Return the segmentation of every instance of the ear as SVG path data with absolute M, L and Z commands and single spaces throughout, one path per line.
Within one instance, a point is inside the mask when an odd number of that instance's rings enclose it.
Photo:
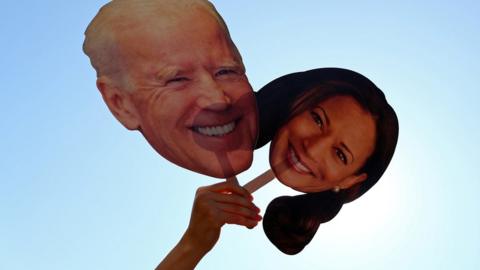
M 347 177 L 342 180 L 338 186 L 342 189 L 347 189 L 358 183 L 365 181 L 367 179 L 367 175 L 366 173 L 362 173 L 358 175 L 352 175 Z
M 135 130 L 139 129 L 140 125 L 140 118 L 138 114 L 137 110 L 131 98 L 131 95 L 125 90 L 119 89 L 115 83 L 109 78 L 105 76 L 102 76 L 97 79 L 97 86 L 102 96 L 104 101 L 108 107 L 111 112 L 119 122 L 129 130 Z

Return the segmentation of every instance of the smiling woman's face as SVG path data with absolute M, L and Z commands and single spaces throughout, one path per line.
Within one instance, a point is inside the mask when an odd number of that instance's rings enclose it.
M 375 121 L 372 115 L 361 107 L 355 99 L 349 96 L 333 96 L 321 102 L 315 107 L 305 111 L 294 117 L 281 128 L 274 138 L 270 150 L 270 164 L 277 178 L 284 184 L 296 190 L 303 192 L 318 192 L 328 190 L 337 186 L 343 190 L 366 179 L 366 174 L 355 174 L 364 164 L 373 151 L 375 144 Z

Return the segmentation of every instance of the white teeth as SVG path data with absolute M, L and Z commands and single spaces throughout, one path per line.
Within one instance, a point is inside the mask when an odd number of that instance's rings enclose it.
M 296 170 L 301 173 L 311 173 L 311 171 L 302 163 L 300 161 L 292 148 L 289 148 L 289 158 L 295 170 Z
M 193 130 L 201 134 L 209 136 L 222 136 L 227 134 L 231 132 L 235 129 L 235 121 L 234 121 L 224 125 L 220 126 L 202 127 L 194 127 Z

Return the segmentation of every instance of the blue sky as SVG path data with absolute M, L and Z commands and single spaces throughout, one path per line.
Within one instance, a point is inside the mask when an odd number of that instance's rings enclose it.
M 311 244 L 300 255 L 288 256 L 281 253 L 266 239 L 261 226 L 251 231 L 235 226 L 224 226 L 219 244 L 198 264 L 198 269 L 376 269 L 480 269 L 480 204 L 477 199 L 480 182 L 478 171 L 480 97 L 478 84 L 480 56 L 480 4 L 476 1 L 294 1 L 236 1 L 216 0 L 214 4 L 227 22 L 232 36 L 243 57 L 252 87 L 257 89 L 283 74 L 320 67 L 342 67 L 358 71 L 371 79 L 383 90 L 400 118 L 400 135 L 397 151 L 389 168 L 380 182 L 359 200 L 345 206 L 335 219 L 321 226 Z M 184 170 L 159 157 L 137 132 L 128 132 L 111 116 L 95 87 L 95 73 L 81 49 L 84 29 L 105 1 L 52 1 L 16 1 L 2 4 L 3 22 L 0 26 L 1 95 L 0 188 L 0 269 L 153 269 L 179 239 L 188 223 L 193 196 L 197 187 L 219 181 Z M 254 194 L 257 205 L 263 210 L 275 196 L 294 193 L 274 181 Z M 253 166 L 238 177 L 243 184 L 268 168 L 268 146 L 256 152 Z

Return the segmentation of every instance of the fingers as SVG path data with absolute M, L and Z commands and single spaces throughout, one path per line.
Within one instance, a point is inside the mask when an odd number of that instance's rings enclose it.
M 231 214 L 235 214 L 258 221 L 262 219 L 258 214 L 261 210 L 252 203 L 253 198 L 249 192 L 242 187 L 237 184 L 229 183 L 224 182 L 210 186 L 211 191 L 210 195 L 218 204 L 219 209 L 220 209 Z
M 218 203 L 218 209 L 222 211 L 231 215 L 235 215 L 243 217 L 257 222 L 261 220 L 261 216 L 259 214 L 259 208 L 255 209 L 239 206 L 240 205 L 230 204 Z
M 256 226 L 257 226 L 259 220 L 252 219 L 239 215 L 226 212 L 221 213 L 221 217 L 227 224 L 235 224 L 239 225 L 244 226 L 250 229 Z
M 242 196 L 235 194 L 215 193 L 211 193 L 210 195 L 213 200 L 220 203 L 223 203 L 236 205 L 248 208 L 250 208 L 253 210 L 258 210 L 258 209 L 253 203 L 250 197 L 246 198 Z
M 230 182 L 223 182 L 219 183 L 209 186 L 203 188 L 203 189 L 208 190 L 212 192 L 223 193 L 234 193 L 238 195 L 253 199 L 253 198 L 249 192 L 238 184 L 232 181 L 228 181 Z
M 248 191 L 232 181 L 230 182 L 224 182 L 204 187 L 197 189 L 190 219 L 189 225 L 183 239 L 190 245 L 207 252 L 212 248 L 219 239 L 221 228 L 224 224 L 235 224 L 246 227 L 251 229 L 257 225 L 261 218 L 258 214 L 260 211 L 252 202 L 253 198 Z
M 249 192 L 237 184 L 233 183 L 222 182 L 214 185 L 199 188 L 196 195 L 195 204 L 198 208 L 195 212 L 201 215 L 203 221 L 208 220 L 208 223 L 215 227 L 220 227 L 227 223 L 241 225 L 251 228 L 255 227 L 261 219 L 261 216 L 259 215 L 260 209 L 253 204 L 253 198 Z

